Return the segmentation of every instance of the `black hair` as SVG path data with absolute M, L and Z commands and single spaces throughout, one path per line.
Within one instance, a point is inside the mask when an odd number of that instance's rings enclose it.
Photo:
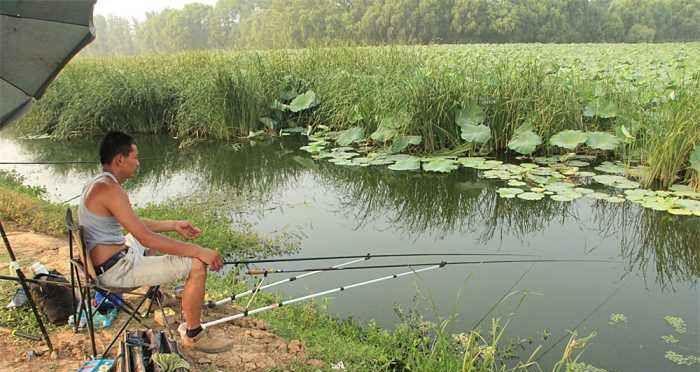
M 133 137 L 125 133 L 118 131 L 109 131 L 101 141 L 99 152 L 101 164 L 105 165 L 111 163 L 115 156 L 121 154 L 125 156 L 128 156 L 132 149 L 130 145 L 135 144 Z

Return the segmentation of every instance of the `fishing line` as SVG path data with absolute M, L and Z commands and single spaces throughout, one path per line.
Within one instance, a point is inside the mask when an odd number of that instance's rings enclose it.
M 232 265 L 258 263 L 281 262 L 313 261 L 322 260 L 346 259 L 365 258 L 377 258 L 400 257 L 416 257 L 439 256 L 498 256 L 521 257 L 539 257 L 536 255 L 531 254 L 509 253 L 416 253 L 394 254 L 374 254 L 368 253 L 364 255 L 329 256 L 311 257 L 288 258 L 274 259 L 260 259 L 248 260 L 224 261 L 224 265 Z
M 620 285 L 611 293 L 597 306 L 588 314 L 580 321 L 579 321 L 572 330 L 575 331 L 594 314 L 607 303 L 611 299 L 617 294 L 622 287 L 622 283 L 630 272 L 626 271 L 620 281 Z M 542 358 L 550 351 L 570 335 L 565 333 L 552 345 L 541 354 L 535 361 L 536 363 Z
M 441 266 L 452 265 L 492 264 L 511 263 L 596 263 L 622 263 L 621 261 L 586 259 L 541 259 L 537 260 L 493 260 L 471 261 L 458 261 L 450 262 L 446 261 L 425 263 L 403 264 L 379 265 L 374 265 L 336 268 L 331 267 L 319 268 L 295 269 L 291 270 L 279 269 L 255 269 L 246 271 L 248 275 L 264 275 L 280 273 L 294 273 L 314 271 L 337 271 L 346 270 L 369 269 L 397 268 L 406 267 L 421 267 L 437 265 Z
M 488 315 L 507 297 L 512 293 L 512 291 L 524 278 L 534 267 L 536 263 L 532 263 L 532 264 L 520 277 L 500 298 L 497 302 L 493 304 L 486 314 L 483 315 L 481 319 L 478 320 L 470 329 L 475 330 Z

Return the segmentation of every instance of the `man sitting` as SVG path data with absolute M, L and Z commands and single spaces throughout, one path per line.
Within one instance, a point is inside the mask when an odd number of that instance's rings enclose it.
M 109 132 L 102 141 L 99 150 L 103 172 L 93 179 L 84 187 L 78 210 L 79 223 L 83 226 L 86 248 L 97 273 L 99 283 L 105 287 L 128 288 L 159 285 L 186 278 L 181 304 L 186 324 L 181 325 L 179 331 L 183 345 L 203 352 L 214 353 L 225 351 L 233 345 L 231 341 L 211 338 L 201 326 L 201 312 L 204 296 L 207 267 L 217 272 L 224 265 L 220 254 L 214 250 L 168 238 L 157 233 L 171 231 L 179 233 L 183 238 L 190 239 L 199 236 L 201 231 L 187 221 L 155 221 L 139 218 L 134 212 L 128 196 L 121 185 L 135 174 L 139 166 L 138 149 L 132 137 L 120 132 Z M 122 232 L 122 227 L 130 233 L 125 237 Z M 159 251 L 162 255 L 153 255 Z

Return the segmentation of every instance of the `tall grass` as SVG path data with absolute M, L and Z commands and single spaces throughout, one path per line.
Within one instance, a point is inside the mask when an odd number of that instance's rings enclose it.
M 546 139 L 560 130 L 573 129 L 619 132 L 622 125 L 637 137 L 618 156 L 629 162 L 641 162 L 651 168 L 645 183 L 660 180 L 665 185 L 673 183 L 676 177 L 691 178 L 685 173 L 690 145 L 698 143 L 698 124 L 694 120 L 700 115 L 700 49 L 697 44 L 677 44 L 655 45 L 655 53 L 641 53 L 641 45 L 595 45 L 510 45 L 349 48 L 339 48 L 253 52 L 218 52 L 117 58 L 109 60 L 82 58 L 71 64 L 52 85 L 43 99 L 19 125 L 24 132 L 53 134 L 58 137 L 72 137 L 100 133 L 113 128 L 136 132 L 166 132 L 184 139 L 207 137 L 228 140 L 247 135 L 251 130 L 265 129 L 259 118 L 272 115 L 271 104 L 280 97 L 290 79 L 316 92 L 321 104 L 311 112 L 295 116 L 293 125 L 326 124 L 336 131 L 360 124 L 370 134 L 384 117 L 393 117 L 399 122 L 403 133 L 424 136 L 421 151 L 430 152 L 456 148 L 463 144 L 454 120 L 456 111 L 463 106 L 475 103 L 484 108 L 493 139 L 486 151 L 503 154 L 515 128 L 525 123 L 533 124 L 537 132 Z M 611 118 L 584 116 L 584 108 L 595 100 L 613 103 L 618 114 Z M 545 144 L 541 152 L 559 151 Z

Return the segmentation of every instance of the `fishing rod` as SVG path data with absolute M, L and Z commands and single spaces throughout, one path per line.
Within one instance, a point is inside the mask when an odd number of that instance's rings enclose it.
M 229 297 L 215 302 L 210 300 L 206 305 L 207 307 L 211 308 L 225 304 L 236 300 L 251 294 L 255 294 L 259 291 L 285 283 L 294 281 L 299 279 L 317 274 L 323 271 L 312 271 L 296 276 L 294 276 L 271 283 L 264 286 L 260 286 L 246 291 L 238 294 L 233 294 Z M 332 266 L 332 268 L 339 268 L 360 262 L 370 259 L 370 256 L 366 256 L 358 259 Z
M 224 265 L 233 265 L 258 263 L 281 262 L 313 261 L 324 260 L 344 259 L 367 258 L 365 259 L 374 258 L 403 257 L 416 257 L 439 256 L 500 256 L 523 257 L 536 257 L 538 255 L 514 253 L 415 253 L 393 254 L 374 254 L 368 253 L 364 255 L 327 256 L 290 258 L 272 259 L 260 259 L 246 260 L 224 261 Z
M 436 265 L 444 266 L 449 265 L 495 264 L 510 263 L 571 263 L 580 262 L 591 263 L 595 262 L 610 263 L 621 263 L 621 261 L 589 259 L 538 259 L 536 260 L 493 260 L 471 261 L 458 261 L 450 262 L 446 261 L 426 263 L 402 264 L 378 265 L 373 265 L 349 267 L 333 268 L 334 267 L 318 268 L 294 269 L 290 270 L 282 269 L 250 269 L 245 273 L 249 275 L 264 275 L 282 273 L 294 273 L 316 271 L 337 271 L 344 270 L 367 269 L 399 268 L 402 267 L 422 267 Z
M 4 162 L 0 162 L 0 165 L 50 165 L 71 164 L 91 164 L 98 165 L 101 163 L 98 161 L 74 161 L 69 160 L 65 161 L 22 161 Z M 159 160 L 159 158 L 140 158 L 139 161 Z
M 251 310 L 246 310 L 242 313 L 222 318 L 201 324 L 201 327 L 205 329 L 217 325 L 245 317 L 255 314 L 287 305 L 342 291 L 387 280 L 415 274 L 444 267 L 445 266 L 439 264 L 419 269 L 386 276 L 362 282 L 356 283 L 319 292 L 276 303 Z

